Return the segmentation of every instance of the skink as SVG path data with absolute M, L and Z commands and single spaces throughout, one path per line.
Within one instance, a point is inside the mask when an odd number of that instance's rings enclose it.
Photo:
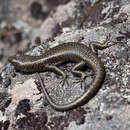
M 31 56 L 27 55 L 13 56 L 9 57 L 9 62 L 10 62 L 14 65 L 17 70 L 22 71 L 27 73 L 47 71 L 52 71 L 60 75 L 62 75 L 66 80 L 66 75 L 63 71 L 58 68 L 58 65 L 60 65 L 66 62 L 74 62 L 77 64 L 73 67 L 72 72 L 74 76 L 80 76 L 82 80 L 83 79 L 84 79 L 86 74 L 79 70 L 85 65 L 86 65 L 91 69 L 93 70 L 94 74 L 94 79 L 89 88 L 87 92 L 84 93 L 81 97 L 74 101 L 68 104 L 60 105 L 54 103 L 51 98 L 48 94 L 42 82 L 41 78 L 39 74 L 37 74 L 39 80 L 42 86 L 43 90 L 44 93 L 48 101 L 53 108 L 60 111 L 63 111 L 72 109 L 82 105 L 88 102 L 97 92 L 101 86 L 102 81 L 103 82 L 105 75 L 105 71 L 104 66 L 101 61 L 98 57 L 96 53 L 96 49 L 104 49 L 110 46 L 111 45 L 99 45 L 97 41 L 97 44 L 93 44 L 92 48 L 86 46 L 86 45 L 79 43 L 75 43 L 71 42 L 69 43 L 65 43 L 52 48 L 51 48 L 41 55 L 39 56 Z

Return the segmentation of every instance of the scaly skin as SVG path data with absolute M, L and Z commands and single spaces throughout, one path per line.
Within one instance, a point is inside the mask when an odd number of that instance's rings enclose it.
M 65 78 L 66 76 L 64 72 L 57 67 L 59 65 L 65 62 L 75 62 L 77 63 L 73 69 L 72 72 L 74 76 L 79 76 L 82 78 L 84 78 L 85 73 L 81 72 L 80 70 L 84 65 L 85 64 L 93 70 L 94 74 L 94 79 L 87 92 L 84 93 L 81 97 L 74 101 L 68 104 L 63 105 L 59 105 L 55 104 L 49 96 L 41 79 L 39 74 L 37 73 L 38 78 L 42 86 L 43 90 L 44 93 L 48 101 L 53 108 L 60 111 L 63 111 L 72 109 L 82 105 L 90 100 L 97 92 L 101 86 L 102 81 L 103 82 L 105 75 L 105 70 L 103 65 L 97 55 L 88 47 L 83 44 L 78 43 L 74 43 L 70 42 L 71 43 L 66 43 L 62 44 L 50 49 L 44 53 L 40 56 L 31 56 L 27 55 L 13 56 L 9 57 L 9 62 L 10 62 L 14 65 L 16 69 L 27 73 L 30 72 L 34 72 L 51 71 L 55 72 L 61 75 Z M 103 47 L 106 48 L 107 48 L 107 46 Z

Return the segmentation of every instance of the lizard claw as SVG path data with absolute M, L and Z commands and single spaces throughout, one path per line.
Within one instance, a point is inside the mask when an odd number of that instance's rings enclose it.
M 61 82 L 60 82 L 63 87 L 65 84 L 66 82 L 69 87 L 68 79 L 67 81 L 67 77 L 66 74 Z

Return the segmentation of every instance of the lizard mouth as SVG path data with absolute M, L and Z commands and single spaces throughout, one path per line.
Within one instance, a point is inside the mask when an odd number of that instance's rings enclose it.
M 13 59 L 15 59 L 14 56 L 10 56 L 8 59 L 8 60 L 10 63 L 14 63 L 15 60 Z
M 18 65 L 17 56 L 10 56 L 8 59 L 9 62 L 15 66 L 17 66 Z

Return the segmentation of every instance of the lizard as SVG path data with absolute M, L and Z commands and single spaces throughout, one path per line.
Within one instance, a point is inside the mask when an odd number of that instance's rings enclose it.
M 61 44 L 52 48 L 51 48 L 41 55 L 39 56 L 33 56 L 22 54 L 23 55 L 18 55 L 10 56 L 8 59 L 9 62 L 12 63 L 17 70 L 27 73 L 35 73 L 36 71 L 37 77 L 41 85 L 46 98 L 51 106 L 56 110 L 60 111 L 64 111 L 72 109 L 82 105 L 86 103 L 93 97 L 94 97 L 100 88 L 103 81 L 104 81 L 105 75 L 105 68 L 103 64 L 100 59 L 99 59 L 97 54 L 97 50 L 102 50 L 115 44 L 116 43 L 114 41 L 112 45 L 108 45 L 109 42 L 105 42 L 105 44 L 101 46 L 100 42 L 91 42 L 94 44 L 89 44 L 92 46 L 88 47 L 84 44 L 76 42 L 70 42 Z M 58 68 L 58 66 L 66 62 L 75 62 L 76 64 L 72 69 L 72 74 L 75 76 L 81 77 L 82 80 L 84 80 L 86 76 L 86 74 L 80 70 L 85 65 L 86 65 L 91 69 L 93 70 L 94 74 L 94 79 L 89 88 L 87 92 L 86 92 L 82 95 L 76 100 L 70 103 L 62 105 L 59 105 L 54 103 L 49 95 L 41 78 L 39 72 L 51 71 L 63 76 L 64 82 L 66 79 L 66 75 L 62 70 Z

